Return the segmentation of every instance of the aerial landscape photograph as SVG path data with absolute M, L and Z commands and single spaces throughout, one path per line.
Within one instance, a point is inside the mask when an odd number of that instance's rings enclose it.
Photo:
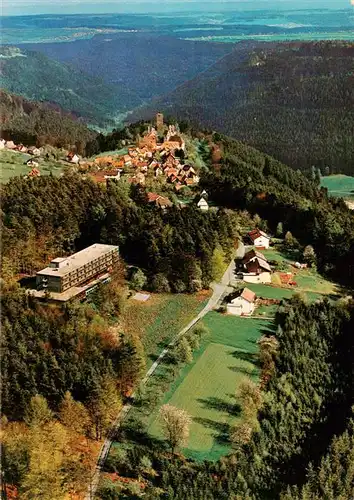
M 0 483 L 2 500 L 354 500 L 354 0 L 100 0 L 2 0 L 0 14 L 0 188 L 1 218 Z

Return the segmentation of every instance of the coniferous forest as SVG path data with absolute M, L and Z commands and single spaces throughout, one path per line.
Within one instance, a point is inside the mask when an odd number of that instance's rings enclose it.
M 298 42 L 289 43 L 259 42 L 250 47 L 248 44 L 237 44 L 233 51 L 197 77 L 144 107 L 137 109 L 132 116 L 132 121 L 143 118 L 150 118 L 158 110 L 182 120 L 188 120 L 197 125 L 218 130 L 261 150 L 296 169 L 309 170 L 312 165 L 321 169 L 324 176 L 330 173 L 345 173 L 353 176 L 353 130 L 354 126 L 353 107 L 353 76 L 352 72 L 354 49 L 353 42 L 330 41 Z

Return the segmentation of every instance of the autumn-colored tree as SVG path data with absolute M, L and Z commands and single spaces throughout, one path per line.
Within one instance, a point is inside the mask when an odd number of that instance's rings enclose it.
M 314 249 L 311 245 L 307 245 L 304 250 L 303 252 L 303 256 L 305 263 L 306 263 L 310 266 L 312 266 L 316 264 L 317 257 L 316 256 Z
M 30 439 L 28 429 L 23 423 L 15 422 L 6 423 L 2 418 L 1 427 L 1 445 L 2 451 L 1 462 L 3 475 L 2 480 L 5 485 L 17 485 L 21 484 L 28 468 L 28 450 Z
M 225 255 L 221 247 L 217 246 L 214 250 L 212 255 L 211 262 L 211 272 L 212 280 L 215 281 L 219 281 L 221 278 L 225 270 Z
M 66 429 L 57 422 L 51 422 L 44 425 L 40 428 L 37 427 L 32 429 L 29 451 L 29 465 L 27 473 L 20 488 L 21 498 L 28 500 L 36 499 L 41 500 L 62 500 L 66 494 L 66 487 L 62 471 L 63 460 L 66 454 L 66 450 L 68 439 Z
M 122 406 L 120 394 L 117 388 L 116 382 L 112 379 L 106 376 L 102 381 L 100 386 L 91 397 L 88 407 L 90 417 L 93 427 L 95 438 L 98 440 L 102 438 L 111 425 L 116 419 Z
M 242 409 L 243 414 L 247 421 L 251 422 L 256 420 L 258 411 L 262 405 L 263 399 L 260 389 L 252 380 L 248 378 L 244 378 L 244 380 L 240 382 L 236 395 L 237 398 L 240 402 Z
M 183 446 L 187 441 L 189 434 L 189 429 L 191 421 L 190 417 L 187 412 L 171 405 L 166 404 L 161 407 L 160 411 L 160 415 L 162 422 L 163 431 L 166 438 L 170 445 L 172 453 L 174 453 L 177 447 Z
M 43 396 L 37 394 L 37 395 L 32 397 L 30 401 L 29 407 L 26 413 L 25 417 L 25 421 L 30 427 L 34 427 L 41 426 L 49 422 L 53 417 L 53 412 L 49 409 L 48 404 L 46 400 Z
M 191 363 L 193 360 L 193 356 L 191 347 L 186 337 L 183 337 L 178 343 L 176 347 L 176 352 L 178 360 L 182 363 Z
M 259 356 L 262 367 L 261 384 L 262 389 L 267 383 L 274 371 L 275 364 L 274 359 L 277 352 L 278 346 L 278 342 L 275 336 L 263 336 L 258 340 L 259 348 Z
M 233 444 L 237 446 L 247 444 L 250 440 L 252 436 L 253 430 L 252 426 L 247 422 L 242 422 L 241 424 L 237 425 L 232 429 L 230 437 Z
M 81 402 L 76 402 L 69 391 L 67 391 L 64 396 L 59 408 L 59 418 L 64 426 L 79 434 L 85 434 L 89 428 L 90 424 L 90 419 L 88 411 L 85 407 Z

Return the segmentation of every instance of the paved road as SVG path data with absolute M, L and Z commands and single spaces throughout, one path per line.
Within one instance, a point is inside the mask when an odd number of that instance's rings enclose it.
M 183 328 L 161 353 L 157 359 L 150 368 L 141 382 L 141 385 L 145 385 L 169 350 L 175 345 L 180 338 L 184 335 L 210 311 L 215 307 L 226 292 L 229 284 L 233 278 L 235 267 L 234 259 L 232 259 L 220 282 L 212 284 L 213 294 L 204 308 L 185 328 Z M 94 498 L 98 485 L 100 474 L 107 457 L 115 436 L 123 421 L 129 412 L 132 406 L 130 403 L 123 406 L 123 407 L 105 440 L 100 451 L 95 470 L 91 482 L 90 489 L 86 496 L 86 500 L 90 500 Z M 243 256 L 244 250 L 242 243 L 237 250 L 237 256 Z M 135 398 L 133 393 L 132 398 Z

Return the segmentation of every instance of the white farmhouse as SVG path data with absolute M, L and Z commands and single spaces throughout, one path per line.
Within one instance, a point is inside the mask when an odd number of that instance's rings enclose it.
M 208 211 L 209 210 L 209 206 L 207 201 L 202 197 L 201 197 L 197 204 L 197 206 L 200 210 L 204 211 Z
M 238 291 L 236 296 L 227 304 L 227 313 L 234 315 L 240 316 L 245 315 L 251 315 L 255 308 L 255 304 L 256 294 L 249 289 L 245 288 L 242 290 Z
M 256 248 L 264 249 L 268 249 L 270 244 L 270 237 L 264 232 L 258 229 L 256 229 L 248 233 L 248 236 Z

